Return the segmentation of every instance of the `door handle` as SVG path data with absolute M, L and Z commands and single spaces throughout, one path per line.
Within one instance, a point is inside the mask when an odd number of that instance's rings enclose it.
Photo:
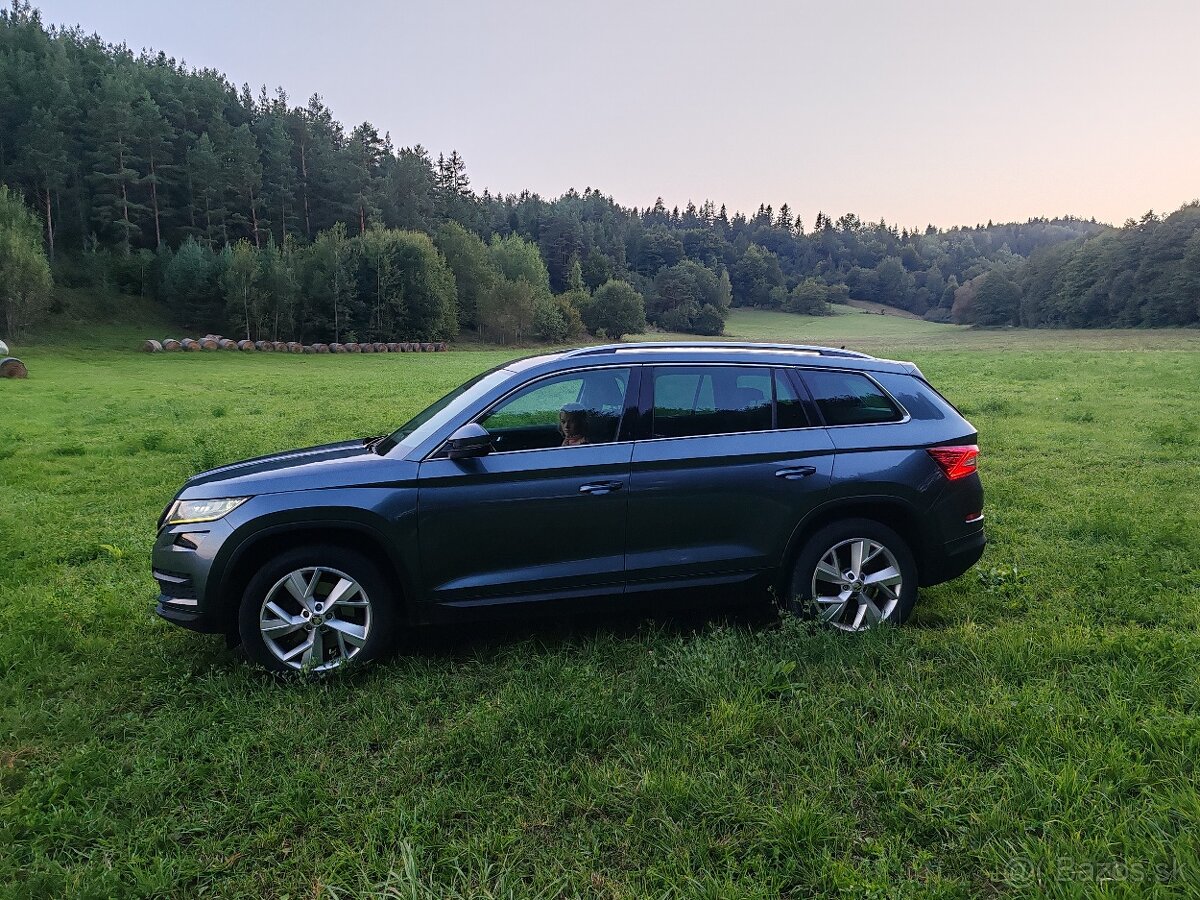
M 579 492 L 583 494 L 596 495 L 604 495 L 621 489 L 623 482 L 617 481 L 608 481 L 586 484 L 580 487 Z
M 817 470 L 815 466 L 804 465 L 806 466 L 791 467 L 782 469 L 775 472 L 775 476 L 789 480 L 798 480 L 815 474 Z

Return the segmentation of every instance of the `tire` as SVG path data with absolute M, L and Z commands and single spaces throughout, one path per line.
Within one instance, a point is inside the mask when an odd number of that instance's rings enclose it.
M 270 559 L 248 582 L 239 606 L 238 629 L 245 651 L 252 661 L 270 671 L 282 674 L 312 673 L 322 675 L 348 666 L 368 663 L 392 649 L 400 620 L 396 595 L 378 566 L 365 556 L 337 545 L 314 545 L 289 550 Z M 337 592 L 333 605 L 327 600 Z
M 881 623 L 902 624 L 909 617 L 917 596 L 918 574 L 915 560 L 907 542 L 891 528 L 873 520 L 856 518 L 838 521 L 824 527 L 811 536 L 800 553 L 791 575 L 787 596 L 789 610 L 842 631 L 859 632 Z M 856 543 L 863 562 L 856 575 L 853 569 Z

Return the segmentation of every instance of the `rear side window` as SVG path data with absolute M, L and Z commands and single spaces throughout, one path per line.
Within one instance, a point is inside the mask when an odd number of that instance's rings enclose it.
M 822 370 L 803 371 L 802 376 L 824 418 L 826 425 L 833 426 L 881 423 L 899 421 L 902 417 L 900 411 L 875 383 L 865 376 L 858 373 Z
M 770 368 L 701 366 L 697 367 L 653 367 L 653 406 L 652 435 L 657 438 L 724 434 L 771 430 L 773 426 L 773 377 Z

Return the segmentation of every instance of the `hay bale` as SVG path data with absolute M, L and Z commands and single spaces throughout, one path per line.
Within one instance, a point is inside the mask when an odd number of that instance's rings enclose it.
M 327 344 L 321 343 L 317 343 L 313 345 L 314 351 L 319 354 L 322 354 L 331 352 L 331 347 Z
M 279 341 L 272 341 L 274 352 L 288 352 L 288 346 L 287 342 Z
M 167 338 L 162 343 L 164 351 L 171 352 L 179 351 L 181 349 L 181 345 L 178 340 Z
M 0 340 L 0 357 L 7 357 L 10 351 L 8 345 L 2 340 Z
M 286 351 L 290 353 L 302 353 L 304 350 L 304 346 L 298 342 L 292 341 L 285 344 Z
M 217 341 L 218 348 L 222 350 L 237 350 L 237 343 L 231 339 L 225 338 L 218 338 Z
M 13 357 L 6 357 L 0 361 L 0 377 L 7 378 L 24 379 L 28 377 L 28 370 L 21 360 Z
M 261 352 L 273 352 L 274 348 L 272 342 L 261 340 L 254 342 L 255 350 Z
M 256 348 L 253 342 L 249 340 L 241 340 L 237 342 L 237 349 L 244 352 L 254 352 Z
M 359 343 L 359 349 L 361 353 L 374 353 L 374 343 Z
M 295 352 L 300 352 L 304 354 L 314 354 L 318 352 L 314 346 L 308 345 L 297 345 L 300 347 L 299 351 L 292 351 Z
M 158 341 L 153 339 L 149 339 L 144 342 L 142 349 L 146 352 L 156 353 L 163 352 L 163 345 Z
M 190 338 L 185 338 L 180 341 L 181 349 L 190 352 L 199 352 L 201 349 L 199 342 Z
M 439 352 L 445 352 L 447 349 L 447 342 L 439 342 L 436 346 L 436 350 Z
M 390 342 L 386 344 L 387 351 L 392 353 L 399 352 L 399 344 L 395 342 Z
M 328 348 L 330 353 L 345 353 L 349 352 L 343 344 L 336 342 L 330 344 Z
M 213 351 L 219 349 L 219 344 L 217 338 L 208 336 L 207 336 L 199 341 L 202 350 L 209 351 Z
M 385 353 L 389 352 L 388 344 L 384 343 L 378 342 L 374 344 L 374 351 L 377 353 Z
M 350 342 L 345 345 L 347 352 L 353 353 L 357 353 L 361 352 L 361 346 L 356 342 Z

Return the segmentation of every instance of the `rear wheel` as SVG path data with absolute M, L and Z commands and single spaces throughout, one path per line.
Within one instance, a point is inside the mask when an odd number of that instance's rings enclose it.
M 239 610 L 239 633 L 247 653 L 257 664 L 279 673 L 313 672 L 323 674 L 345 667 L 348 663 L 366 663 L 384 653 L 393 644 L 398 618 L 394 594 L 378 567 L 365 556 L 338 546 L 312 546 L 288 551 L 270 560 L 248 583 Z
M 841 631 L 860 632 L 882 623 L 901 624 L 907 619 L 915 602 L 917 591 L 917 568 L 909 545 L 891 528 L 869 519 L 848 519 L 828 525 L 812 536 L 801 552 L 792 574 L 789 596 L 792 610 Z

